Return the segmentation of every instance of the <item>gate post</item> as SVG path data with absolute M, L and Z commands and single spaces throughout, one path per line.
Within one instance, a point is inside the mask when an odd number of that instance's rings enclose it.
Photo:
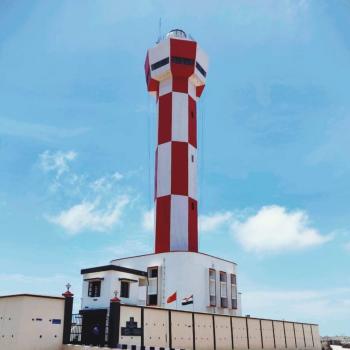
M 108 346 L 111 348 L 115 348 L 118 346 L 119 340 L 120 317 L 120 300 L 116 295 L 114 298 L 110 300 L 109 318 L 108 339 Z
M 74 297 L 73 299 L 74 294 L 70 292 L 69 288 L 70 290 L 71 285 L 69 283 L 65 286 L 67 287 L 67 291 L 61 295 L 65 298 L 64 303 L 64 313 L 63 334 L 63 344 L 69 344 L 70 342 L 71 329 L 72 321 L 72 317 L 73 303 Z

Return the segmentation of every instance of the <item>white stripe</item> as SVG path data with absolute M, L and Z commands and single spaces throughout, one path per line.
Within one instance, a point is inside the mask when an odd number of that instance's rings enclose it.
M 158 146 L 158 151 L 157 174 L 157 192 L 156 197 L 158 198 L 166 195 L 170 195 L 171 191 L 171 142 L 167 142 Z
M 183 302 L 187 302 L 193 300 L 193 295 L 191 295 L 191 296 L 183 298 L 182 301 Z
M 168 40 L 162 40 L 158 45 L 154 47 L 149 49 L 148 52 L 150 65 L 155 63 L 165 58 L 170 56 L 170 41 Z
M 162 96 L 166 94 L 171 92 L 172 90 L 172 79 L 170 76 L 169 78 L 164 80 L 160 81 L 159 86 L 159 96 Z
M 197 149 L 190 144 L 189 143 L 188 152 L 188 195 L 193 199 L 197 200 Z
M 196 85 L 195 87 L 194 83 L 191 78 L 189 78 L 188 83 L 188 93 L 195 101 L 197 100 L 196 91 Z
M 173 92 L 172 95 L 172 140 L 177 141 L 188 142 L 188 122 L 189 124 L 188 117 L 188 94 L 184 93 Z
M 149 62 L 150 66 L 155 63 L 161 60 L 170 56 L 170 42 L 169 40 L 165 40 L 161 42 L 160 42 L 157 46 L 148 50 L 149 58 Z M 170 63 L 157 69 L 153 71 L 151 69 L 151 77 L 156 80 L 161 80 L 170 73 Z
M 208 57 L 206 53 L 197 45 L 196 60 L 207 73 L 208 71 Z M 197 75 L 197 76 L 201 78 L 203 84 L 204 82 L 205 84 L 205 78 L 199 71 Z M 197 70 L 196 67 L 195 69 Z
M 173 251 L 188 251 L 188 196 L 172 195 L 171 198 L 171 216 L 170 239 L 170 250 Z

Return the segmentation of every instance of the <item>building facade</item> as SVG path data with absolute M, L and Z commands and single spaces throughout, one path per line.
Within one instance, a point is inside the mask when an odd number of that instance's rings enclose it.
M 108 308 L 111 299 L 116 292 L 122 303 L 143 306 L 154 306 L 173 309 L 231 315 L 241 315 L 240 295 L 237 290 L 236 264 L 232 262 L 201 253 L 187 252 L 169 252 L 165 253 L 151 254 L 113 260 L 110 265 L 82 270 L 83 284 L 82 309 Z M 192 296 L 193 304 L 182 305 L 184 299 Z M 167 299 L 176 293 L 176 299 L 168 304 Z

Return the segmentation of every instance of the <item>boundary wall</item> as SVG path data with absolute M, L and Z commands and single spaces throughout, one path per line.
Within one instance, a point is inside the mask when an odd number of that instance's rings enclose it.
M 115 330 L 117 344 L 121 344 L 149 347 L 170 348 L 192 350 L 225 350 L 276 349 L 321 350 L 321 344 L 318 325 L 281 320 L 261 319 L 257 318 L 220 315 L 146 307 L 119 304 L 119 321 Z
M 116 348 L 113 349 L 117 349 L 136 350 L 183 350 L 185 349 L 180 349 L 157 347 L 149 347 L 139 346 L 131 345 L 133 346 L 127 345 L 120 345 Z M 70 345 L 72 344 L 63 346 L 62 350 L 88 350 L 90 349 L 111 350 L 112 348 L 103 347 L 102 349 L 101 347 L 97 348 L 92 346 L 80 345 Z

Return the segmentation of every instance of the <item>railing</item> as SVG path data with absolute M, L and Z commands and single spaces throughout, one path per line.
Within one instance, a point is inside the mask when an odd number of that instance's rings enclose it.
M 70 337 L 70 343 L 73 344 L 81 344 L 82 336 L 82 315 L 78 314 L 72 314 L 72 321 Z
M 82 345 L 83 331 L 83 315 L 79 314 L 72 314 L 72 320 L 70 336 L 70 344 L 73 344 Z M 109 319 L 108 314 L 106 318 L 106 323 L 104 331 L 105 337 L 104 336 L 105 346 L 108 342 L 109 322 Z

